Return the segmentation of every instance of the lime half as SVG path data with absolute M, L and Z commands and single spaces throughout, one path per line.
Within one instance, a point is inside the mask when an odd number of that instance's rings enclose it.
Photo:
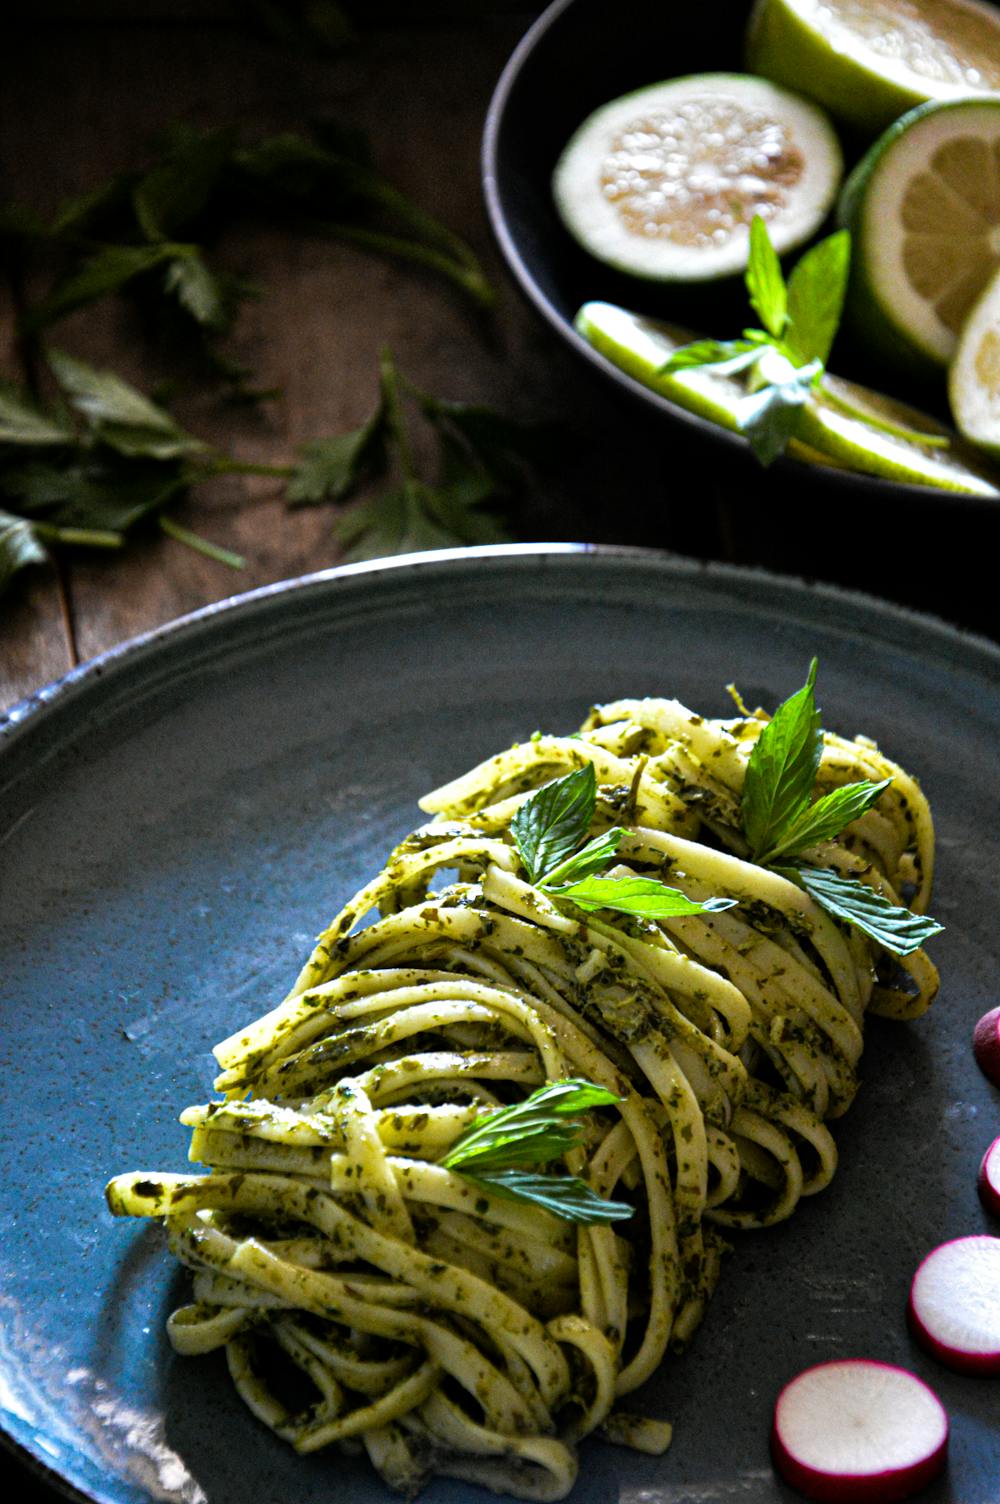
M 1000 17 L 993 6 L 974 0 L 757 0 L 747 37 L 748 67 L 767 78 L 799 89 L 829 109 L 838 118 L 873 137 L 914 106 L 930 100 L 943 100 L 1000 91 Z
M 943 426 L 925 414 L 857 384 L 827 376 L 828 395 L 819 394 L 805 405 L 799 437 L 789 444 L 787 454 L 800 460 L 877 476 L 890 480 L 985 496 L 1000 495 L 997 478 Z M 696 338 L 690 332 L 603 302 L 590 302 L 581 308 L 574 321 L 579 332 L 617 367 L 676 404 L 730 431 L 738 431 L 737 412 L 748 390 L 739 376 L 720 375 L 710 367 L 697 367 L 666 375 L 660 371 L 676 348 Z M 942 449 L 887 430 L 885 426 L 925 432 L 931 440 L 949 437 L 949 447 Z
M 800 245 L 817 230 L 834 201 L 842 172 L 842 154 L 829 121 L 813 104 L 763 80 L 742 75 L 706 74 L 677 78 L 647 87 L 602 106 L 577 129 L 558 161 L 553 178 L 554 201 L 567 228 L 592 256 L 628 274 L 659 281 L 702 281 L 740 272 L 747 263 L 750 224 L 757 214 L 763 218 L 779 254 Z
M 950 361 L 966 317 L 1000 262 L 1000 97 L 923 106 L 903 117 L 878 140 L 848 178 L 839 207 L 839 217 L 853 232 L 853 261 L 848 313 L 860 337 L 869 339 L 888 355 L 940 365 Z
M 949 393 L 953 416 L 962 434 L 976 445 L 995 455 L 1000 455 L 1000 271 L 994 276 L 966 321 L 949 374 Z

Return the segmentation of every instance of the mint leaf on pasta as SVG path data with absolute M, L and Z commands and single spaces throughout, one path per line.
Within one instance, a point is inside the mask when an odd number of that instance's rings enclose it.
M 777 869 L 802 888 L 827 912 L 861 930 L 885 949 L 896 955 L 905 956 L 921 948 L 928 939 L 943 930 L 943 926 L 932 918 L 895 905 L 868 885 L 826 869 L 807 866 Z
M 817 660 L 813 658 L 804 687 L 782 703 L 760 733 L 750 755 L 743 788 L 741 810 L 743 827 L 753 861 L 764 864 L 788 828 L 806 811 L 815 782 L 821 756 L 822 736 L 814 694 Z
M 615 1105 L 621 1100 L 609 1090 L 577 1077 L 547 1083 L 521 1102 L 480 1115 L 440 1162 L 443 1166 L 498 1196 L 536 1204 L 566 1220 L 587 1223 L 623 1219 L 634 1214 L 631 1205 L 604 1200 L 580 1177 L 536 1172 L 533 1167 L 555 1160 L 582 1142 L 586 1127 L 575 1115 L 594 1107 Z
M 861 781 L 844 785 L 823 796 L 810 805 L 784 833 L 772 849 L 770 859 L 772 863 L 782 857 L 788 858 L 808 847 L 833 838 L 874 804 L 893 781 L 888 778 L 876 783 Z
M 611 909 L 621 913 L 654 920 L 662 918 L 717 912 L 734 906 L 736 900 L 713 896 L 701 902 L 691 899 L 685 894 L 654 879 L 637 876 L 605 877 L 591 876 L 580 881 L 552 889 L 546 884 L 541 885 L 552 897 L 568 899 L 587 911 Z
M 547 784 L 530 795 L 518 809 L 512 819 L 510 829 L 530 882 L 537 883 L 572 854 L 586 836 L 593 816 L 596 799 L 596 778 L 593 766 L 589 761 L 585 766 Z
M 598 1106 L 615 1105 L 620 1098 L 606 1089 L 579 1078 L 566 1078 L 545 1085 L 520 1102 L 482 1114 L 452 1147 L 441 1162 L 447 1168 L 456 1170 L 463 1167 L 475 1172 L 542 1163 L 557 1157 L 579 1143 L 584 1132 L 582 1123 L 573 1120 L 576 1115 Z
M 561 1219 L 582 1224 L 591 1224 L 628 1219 L 634 1215 L 634 1208 L 627 1203 L 608 1200 L 599 1195 L 580 1177 L 555 1174 L 539 1174 L 515 1169 L 468 1177 L 473 1183 L 502 1198 L 532 1202 Z

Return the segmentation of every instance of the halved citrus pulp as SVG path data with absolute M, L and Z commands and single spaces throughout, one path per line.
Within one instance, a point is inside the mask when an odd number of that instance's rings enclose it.
M 1000 455 L 1000 271 L 997 270 L 966 321 L 949 374 L 949 394 L 954 420 L 965 438 L 992 454 Z
M 927 100 L 944 100 L 1000 90 L 1000 18 L 994 6 L 975 0 L 757 0 L 748 31 L 747 58 L 751 70 L 775 81 L 799 89 L 857 129 L 876 135 L 909 109 Z
M 999 97 L 923 106 L 904 116 L 879 139 L 850 175 L 841 198 L 838 217 L 853 233 L 852 283 L 847 311 L 859 334 L 872 340 L 888 355 L 945 365 L 953 355 L 966 317 L 1000 263 L 1000 101 Z
M 826 117 L 811 103 L 761 79 L 731 74 L 705 74 L 672 79 L 639 90 L 602 106 L 578 128 L 560 157 L 553 176 L 554 201 L 567 228 L 594 257 L 631 275 L 658 281 L 702 281 L 739 272 L 747 263 L 750 224 L 756 215 L 763 217 L 779 255 L 805 242 L 822 223 L 835 198 L 842 171 L 841 149 Z
M 806 403 L 799 435 L 788 446 L 788 455 L 813 463 L 852 470 L 895 481 L 982 496 L 1000 496 L 998 478 L 934 419 L 912 408 L 852 382 L 827 375 L 828 396 L 820 392 Z M 661 370 L 673 351 L 697 337 L 685 330 L 653 320 L 608 303 L 591 301 L 578 310 L 575 328 L 618 368 L 684 408 L 731 431 L 738 431 L 737 410 L 748 391 L 740 375 L 720 375 L 710 367 L 695 367 L 665 375 Z M 913 439 L 871 427 L 861 415 L 886 423 L 925 432 L 933 439 L 946 436 L 953 440 L 947 448 L 928 447 Z

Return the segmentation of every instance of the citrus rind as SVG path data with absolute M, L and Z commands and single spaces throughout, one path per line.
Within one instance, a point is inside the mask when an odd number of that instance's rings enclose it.
M 839 143 L 825 115 L 810 102 L 760 78 L 722 73 L 685 76 L 648 86 L 601 106 L 577 129 L 559 158 L 553 177 L 554 202 L 568 230 L 591 255 L 615 269 L 640 278 L 665 282 L 708 281 L 740 272 L 747 263 L 750 221 L 761 214 L 779 255 L 802 244 L 814 234 L 833 205 L 844 167 Z

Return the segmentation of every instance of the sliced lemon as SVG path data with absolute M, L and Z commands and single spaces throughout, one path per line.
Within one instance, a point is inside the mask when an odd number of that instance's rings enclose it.
M 756 0 L 747 37 L 747 66 L 766 77 L 801 90 L 830 110 L 834 116 L 873 136 L 902 114 L 925 101 L 953 99 L 979 93 L 1000 92 L 1000 17 L 993 6 L 974 0 Z
M 953 416 L 964 437 L 991 454 L 1000 455 L 1000 272 L 997 272 L 974 307 L 964 327 L 949 374 L 949 394 Z
M 842 172 L 842 155 L 831 125 L 814 105 L 764 80 L 733 74 L 706 74 L 673 79 L 638 90 L 601 107 L 578 128 L 560 157 L 553 178 L 554 201 L 567 228 L 594 257 L 628 274 L 659 281 L 702 281 L 739 272 L 747 263 L 750 225 L 755 215 L 763 217 L 779 254 L 800 245 L 814 233 L 832 205 Z
M 939 423 L 928 415 L 852 382 L 827 375 L 825 392 L 812 397 L 804 408 L 799 436 L 788 445 L 788 454 L 800 460 L 860 472 L 895 481 L 985 496 L 1000 495 L 998 477 Z M 748 389 L 739 375 L 720 375 L 710 367 L 695 367 L 664 376 L 661 369 L 675 349 L 697 338 L 690 332 L 603 302 L 591 302 L 580 308 L 575 321 L 578 331 L 617 367 L 676 404 L 730 431 L 738 431 L 737 411 Z M 926 445 L 907 436 L 872 427 L 865 417 L 884 425 L 925 432 L 933 443 Z M 935 447 L 933 440 L 948 437 L 948 448 Z
M 852 278 L 847 312 L 860 337 L 870 339 L 885 353 L 909 363 L 914 357 L 926 364 L 945 365 L 953 356 L 965 318 L 1000 262 L 1000 97 L 921 106 L 900 119 L 877 141 L 848 178 L 837 215 L 853 232 Z

